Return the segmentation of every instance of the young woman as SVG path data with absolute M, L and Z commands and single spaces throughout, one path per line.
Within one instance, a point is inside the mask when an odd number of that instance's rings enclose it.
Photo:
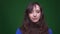
M 23 23 L 22 27 L 18 28 L 16 32 L 16 34 L 52 34 L 51 28 L 50 30 L 47 25 L 45 23 L 44 16 L 41 6 L 36 2 L 33 3 L 30 3 L 27 8 L 25 12 L 24 22 Z

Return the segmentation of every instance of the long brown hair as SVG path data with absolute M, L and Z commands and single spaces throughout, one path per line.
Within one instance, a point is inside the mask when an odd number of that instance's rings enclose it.
M 44 16 L 41 6 L 39 4 L 40 3 L 35 2 L 34 3 L 30 3 L 26 9 L 25 13 L 24 20 L 23 24 L 21 28 L 22 34 L 48 34 L 48 28 L 46 24 L 45 23 Z M 28 15 L 32 10 L 34 5 L 35 7 L 36 3 L 38 5 L 40 6 L 41 13 L 41 16 L 38 22 L 37 23 L 37 24 L 32 22 L 29 17 Z

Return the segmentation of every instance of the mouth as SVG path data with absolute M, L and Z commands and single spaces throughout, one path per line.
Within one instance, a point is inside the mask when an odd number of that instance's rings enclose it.
M 33 20 L 37 20 L 37 18 L 32 18 Z

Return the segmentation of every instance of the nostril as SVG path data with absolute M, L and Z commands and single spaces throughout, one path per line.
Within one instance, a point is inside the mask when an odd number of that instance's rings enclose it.
M 35 18 L 37 14 L 34 12 L 33 15 Z
M 34 17 L 36 17 L 35 14 Z
M 36 17 L 36 14 L 32 15 L 35 17 Z

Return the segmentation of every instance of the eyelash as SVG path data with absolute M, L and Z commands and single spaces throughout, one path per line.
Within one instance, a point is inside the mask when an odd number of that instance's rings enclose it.
M 41 11 L 36 11 L 38 13 Z M 28 13 L 32 13 L 34 12 L 30 12 Z
M 38 14 L 40 11 L 37 11 Z
M 33 12 L 28 12 L 31 13 Z

